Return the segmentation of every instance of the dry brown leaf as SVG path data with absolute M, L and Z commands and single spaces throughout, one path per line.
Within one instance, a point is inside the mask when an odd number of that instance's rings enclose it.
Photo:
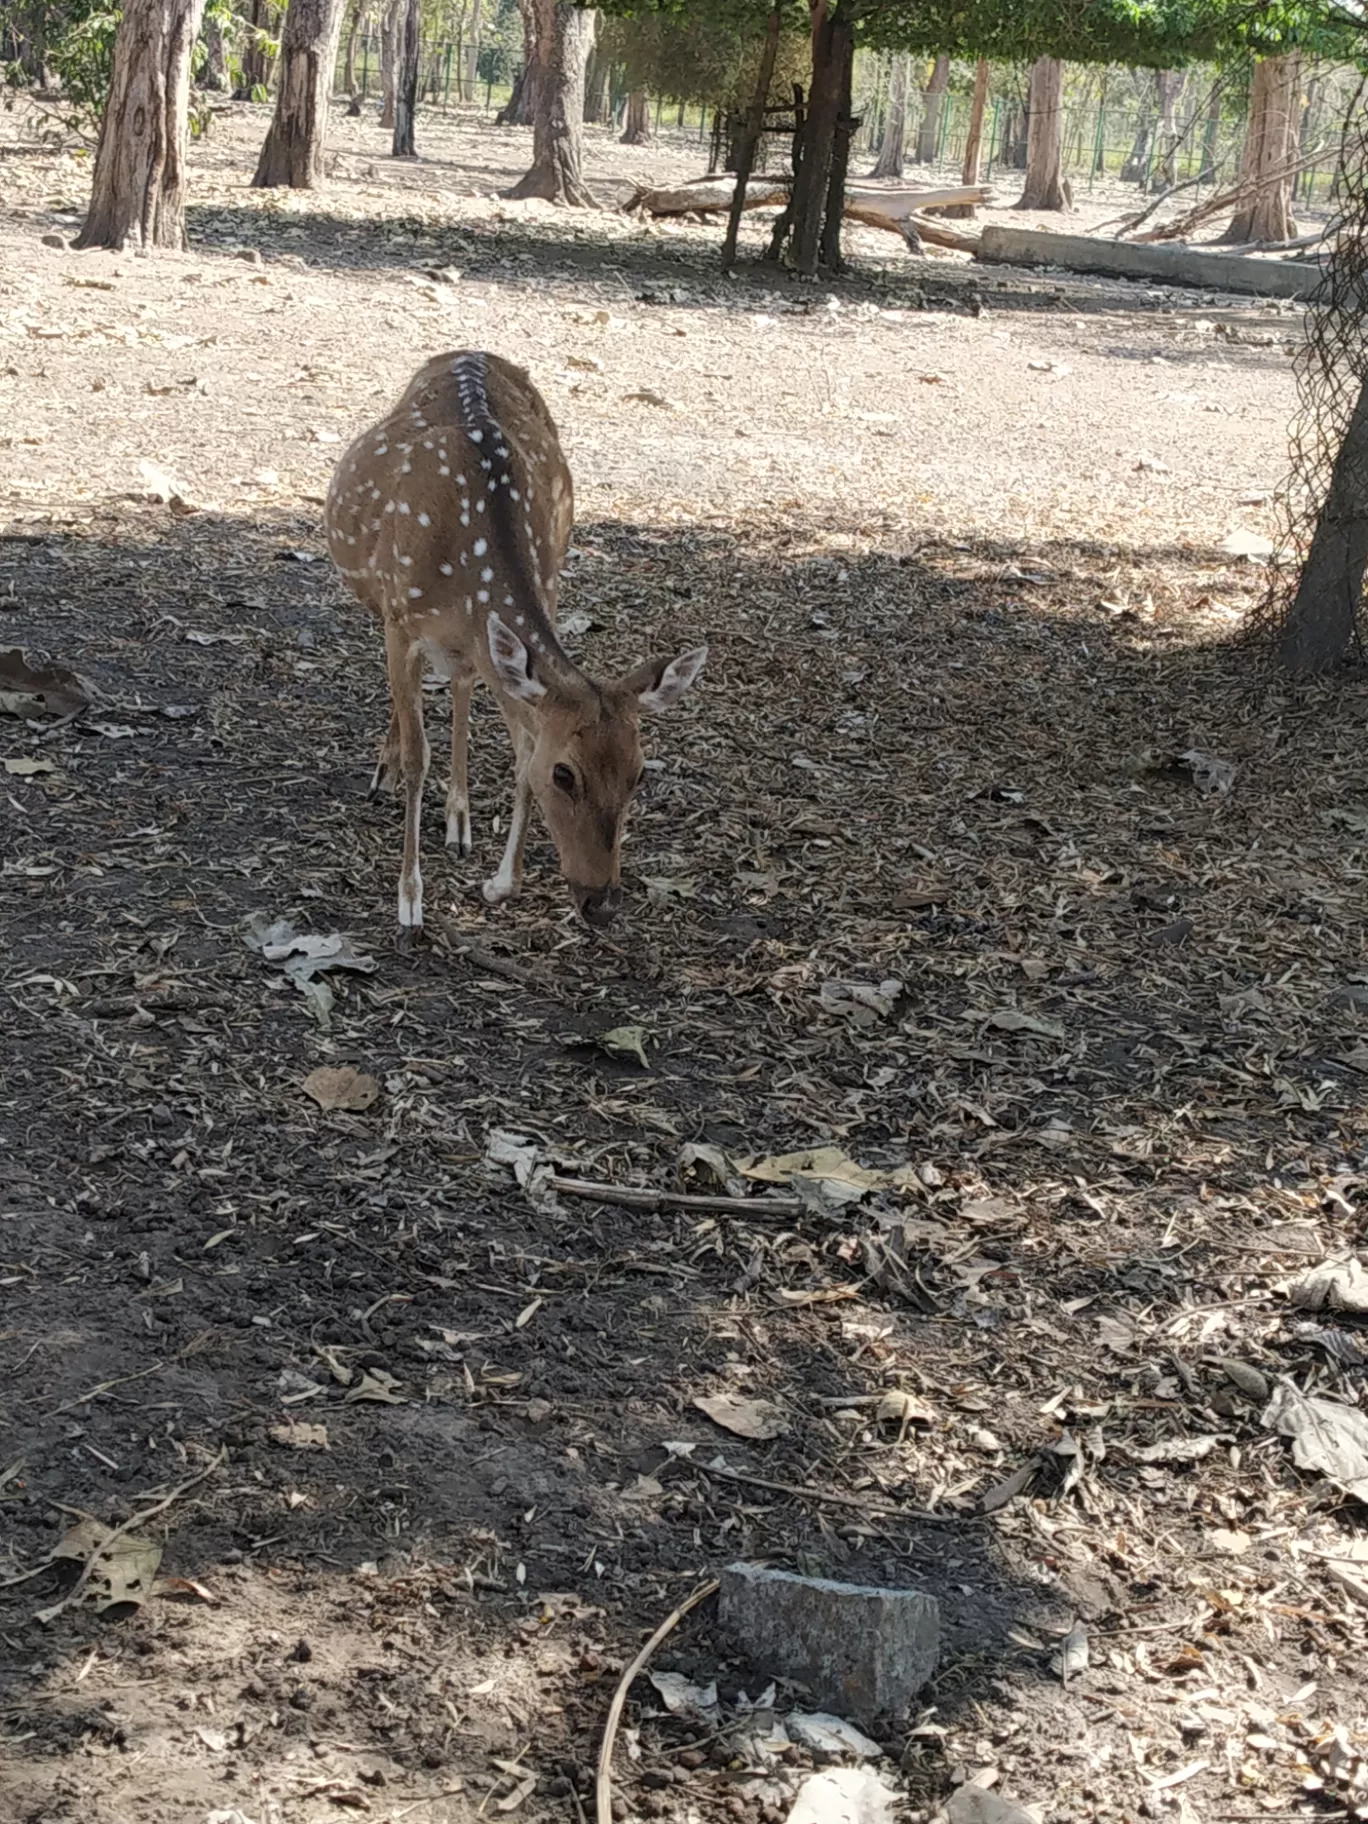
M 335 1067 L 322 1066 L 314 1070 L 300 1085 L 305 1093 L 325 1111 L 338 1110 L 361 1111 L 371 1106 L 381 1093 L 381 1086 L 376 1079 L 349 1066 Z
M 693 1404 L 718 1425 L 738 1436 L 756 1440 L 766 1440 L 783 1435 L 790 1429 L 779 1408 L 772 1402 L 761 1399 L 746 1399 L 736 1395 L 721 1394 L 694 1398 Z

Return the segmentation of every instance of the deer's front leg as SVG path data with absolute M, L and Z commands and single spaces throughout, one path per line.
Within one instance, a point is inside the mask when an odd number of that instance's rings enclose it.
M 422 885 L 419 853 L 422 801 L 430 754 L 423 720 L 422 683 L 423 664 L 421 651 L 401 628 L 392 625 L 386 628 L 386 653 L 393 709 L 392 728 L 397 734 L 400 767 L 404 789 L 404 827 L 403 858 L 398 891 L 398 920 L 401 935 L 408 937 L 421 931 L 423 923 Z
M 532 795 L 529 779 L 530 748 L 520 740 L 516 745 L 514 801 L 506 845 L 498 871 L 483 884 L 483 895 L 487 903 L 494 905 L 503 903 L 513 897 L 521 885 L 524 848 L 532 804 Z
M 453 674 L 450 681 L 452 720 L 451 770 L 446 805 L 446 844 L 455 847 L 462 858 L 468 857 L 472 849 L 472 839 L 467 778 L 469 713 L 474 676 Z

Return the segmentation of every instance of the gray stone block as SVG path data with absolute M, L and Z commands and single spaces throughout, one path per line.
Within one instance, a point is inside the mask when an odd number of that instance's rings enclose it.
M 883 1713 L 901 1714 L 935 1670 L 939 1653 L 940 1626 L 938 1602 L 922 1591 L 850 1585 L 737 1563 L 722 1572 L 719 1600 L 720 1621 L 732 1642 L 763 1670 L 803 1682 L 818 1700 L 840 1716 L 869 1719 Z

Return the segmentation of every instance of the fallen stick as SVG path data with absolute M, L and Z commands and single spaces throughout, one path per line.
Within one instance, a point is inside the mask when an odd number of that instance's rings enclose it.
M 612 1756 L 625 1702 L 631 1685 L 663 1642 L 685 1616 L 720 1588 L 720 1580 L 712 1579 L 698 1588 L 662 1622 L 624 1671 L 616 1689 L 609 1710 L 598 1760 L 596 1784 L 596 1824 L 613 1824 L 611 1777 Z
M 622 1187 L 608 1183 L 553 1175 L 550 1180 L 551 1188 L 571 1196 L 592 1198 L 624 1207 L 653 1213 L 669 1207 L 713 1213 L 795 1217 L 802 1214 L 805 1207 L 799 1198 L 770 1198 L 674 1192 L 643 1187 Z
M 861 1497 L 820 1490 L 759 1477 L 714 1464 L 706 1464 L 689 1460 L 691 1468 L 697 1469 L 708 1475 L 794 1497 L 844 1507 L 874 1518 L 909 1520 L 930 1524 L 959 1525 L 986 1517 L 981 1514 L 943 1514 L 928 1510 L 892 1507 L 865 1501 Z

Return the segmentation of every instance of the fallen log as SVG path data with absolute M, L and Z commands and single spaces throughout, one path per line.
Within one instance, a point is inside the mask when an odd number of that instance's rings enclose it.
M 978 250 L 979 234 L 952 227 L 942 221 L 922 214 L 913 208 L 894 215 L 873 199 L 881 193 L 851 193 L 847 197 L 843 213 L 845 218 L 870 227 L 898 233 L 914 253 L 919 252 L 922 242 L 972 254 Z
M 1244 256 L 1213 250 L 1108 240 L 1007 226 L 988 225 L 981 234 L 975 257 L 984 262 L 1023 265 L 1057 265 L 1077 272 L 1254 295 L 1299 298 L 1309 297 L 1320 283 L 1321 271 L 1317 264 Z
M 640 184 L 622 206 L 623 213 L 640 211 L 655 216 L 717 213 L 729 210 L 736 185 L 729 177 L 712 176 L 664 189 Z M 883 214 L 893 223 L 906 219 L 908 214 L 966 204 L 981 204 L 990 200 L 991 188 L 986 185 L 960 185 L 925 189 L 869 187 L 851 187 L 847 193 L 847 215 L 851 201 Z M 746 188 L 745 209 L 773 206 L 787 200 L 791 179 L 760 176 L 751 178 Z

